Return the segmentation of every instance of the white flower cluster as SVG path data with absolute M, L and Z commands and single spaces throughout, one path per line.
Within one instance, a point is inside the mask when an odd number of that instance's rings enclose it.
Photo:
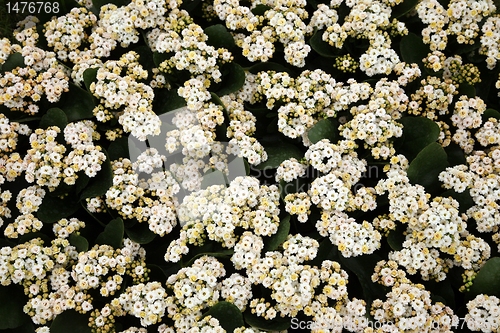
M 454 126 L 460 129 L 468 129 L 477 128 L 481 126 L 482 122 L 481 116 L 486 109 L 486 105 L 484 101 L 479 97 L 473 98 L 468 98 L 465 96 L 461 96 L 459 101 L 455 102 L 453 115 L 451 117 L 452 122 Z
M 37 185 L 33 185 L 23 189 L 20 191 L 16 198 L 16 206 L 21 214 L 27 214 L 38 211 L 39 206 L 42 204 L 42 200 L 47 192 L 44 189 Z
M 29 214 L 24 214 L 17 216 L 15 220 L 11 223 L 6 226 L 4 230 L 4 235 L 8 238 L 17 238 L 22 235 L 32 232 L 40 231 L 43 226 L 43 223 L 31 213 L 27 213 Z
M 21 124 L 17 122 L 11 122 L 4 114 L 0 114 L 0 157 L 4 157 L 7 153 L 14 152 L 17 146 L 19 134 L 26 135 L 32 132 L 26 124 Z
M 118 61 L 108 60 L 98 69 L 96 77 L 97 81 L 90 84 L 90 92 L 95 96 L 99 98 L 102 106 L 94 108 L 94 114 L 99 122 L 105 122 L 111 120 L 111 110 L 118 110 L 118 121 L 122 125 L 125 132 L 129 132 L 135 137 L 142 141 L 146 140 L 148 135 L 158 135 L 160 131 L 161 122 L 159 118 L 152 110 L 152 102 L 154 97 L 154 93 L 152 88 L 146 84 L 138 81 L 147 78 L 148 72 L 138 63 L 139 55 L 135 52 L 131 51 L 122 55 Z
M 250 280 L 246 277 L 238 273 L 234 273 L 222 281 L 221 292 L 221 296 L 224 300 L 233 304 L 239 308 L 242 312 L 246 309 L 248 302 L 252 297 L 252 293 L 251 284 Z
M 468 312 L 465 316 L 465 321 L 469 329 L 473 331 L 488 332 L 496 332 L 500 323 L 500 301 L 498 297 L 479 294 L 472 300 L 467 303 Z
M 310 209 L 311 205 L 311 201 L 307 193 L 303 192 L 297 193 L 291 193 L 286 195 L 284 199 L 285 205 L 285 210 L 291 215 L 297 215 L 297 220 L 302 223 L 307 221 L 311 212 Z
M 61 131 L 57 126 L 51 126 L 45 130 L 41 129 L 37 129 L 30 136 L 30 143 L 31 147 L 24 158 L 23 165 L 26 180 L 30 183 L 36 182 L 38 186 L 47 186 L 51 192 L 55 190 L 62 180 L 69 185 L 73 185 L 78 177 L 78 172 L 82 171 L 89 177 L 94 177 L 101 169 L 101 165 L 106 159 L 106 155 L 101 152 L 101 147 L 94 145 L 92 139 L 93 125 L 89 120 L 69 125 L 65 128 L 65 138 L 68 139 L 73 149 L 66 155 L 67 150 L 65 146 L 57 142 L 56 138 Z
M 141 325 L 146 326 L 153 325 L 160 321 L 165 314 L 165 311 L 168 305 L 166 301 L 167 299 L 167 295 L 166 291 L 159 282 L 149 282 L 145 284 L 143 283 L 128 287 L 112 304 L 112 306 L 117 303 L 119 303 L 120 309 L 140 319 Z M 119 310 L 113 309 L 114 312 Z
M 232 55 L 226 48 L 216 48 L 206 43 L 208 38 L 201 26 L 194 23 L 185 10 L 173 10 L 166 19 L 164 24 L 160 24 L 158 28 L 151 31 L 147 36 L 151 49 L 162 54 L 168 54 L 172 55 L 158 65 L 159 70 L 166 73 L 174 74 L 178 71 L 186 70 L 194 76 L 200 76 L 208 87 L 211 81 L 216 82 L 220 82 L 222 74 L 220 70 L 219 65 L 232 61 Z
M 321 216 L 321 219 L 316 222 L 316 228 L 321 235 L 329 238 L 332 244 L 336 245 L 344 257 L 353 257 L 372 253 L 381 246 L 381 235 L 379 231 L 374 229 L 373 225 L 365 220 L 362 224 L 357 223 L 355 219 L 350 217 L 344 212 L 336 210 L 324 210 Z
M 497 63 L 500 58 L 499 46 L 500 44 L 500 17 L 496 16 L 489 16 L 486 20 L 481 29 L 482 33 L 483 33 L 480 38 L 481 44 L 480 53 L 485 54 L 487 57 L 486 61 L 488 69 L 493 69 Z
M 394 285 L 389 292 L 385 301 L 377 299 L 371 304 L 371 314 L 375 320 L 381 324 L 380 332 L 392 332 L 396 330 L 399 332 L 413 332 L 417 330 L 420 332 L 436 332 L 430 323 L 439 323 L 439 332 L 451 332 L 452 327 L 457 326 L 459 319 L 453 312 L 452 309 L 438 302 L 433 304 L 431 300 L 431 294 L 420 284 L 414 284 L 407 280 L 407 281 Z
M 99 289 L 100 294 L 105 297 L 112 295 L 116 292 L 121 289 L 125 274 L 131 276 L 135 282 L 142 282 L 146 279 L 147 273 L 146 265 L 144 261 L 146 253 L 144 249 L 138 244 L 129 239 L 125 239 L 123 248 L 115 249 L 108 245 L 96 245 L 88 251 L 79 253 L 76 260 L 75 265 L 72 269 L 71 276 L 79 290 Z
M 290 158 L 283 161 L 277 168 L 275 178 L 277 182 L 282 180 L 286 182 L 290 182 L 297 179 L 305 174 L 308 167 L 294 158 Z
M 123 219 L 136 219 L 140 222 L 147 222 L 150 230 L 159 235 L 163 235 L 170 232 L 177 223 L 176 212 L 176 203 L 175 194 L 179 193 L 180 187 L 169 171 L 162 171 L 154 172 L 145 178 L 140 178 L 138 172 L 149 169 L 153 166 L 157 166 L 156 162 L 161 161 L 161 157 L 157 156 L 150 150 L 140 155 L 139 162 L 135 165 L 128 159 L 123 159 L 111 162 L 114 176 L 112 186 L 107 190 L 104 200 L 107 207 L 117 210 Z M 88 200 L 87 204 L 90 211 L 95 212 L 104 209 L 104 202 L 101 200 Z M 142 161 L 142 159 L 148 160 L 148 162 Z
M 201 318 L 201 311 L 214 305 L 219 301 L 221 292 L 221 283 L 218 279 L 224 277 L 226 273 L 223 265 L 216 258 L 208 256 L 202 256 L 194 261 L 191 266 L 180 269 L 177 273 L 170 276 L 167 280 L 167 285 L 174 290 L 174 296 L 170 296 L 166 298 L 168 316 L 174 320 L 174 325 L 178 331 L 184 331 L 188 326 L 192 327 L 195 322 Z
M 180 238 L 170 244 L 165 255 L 165 260 L 174 262 L 180 260 L 180 254 L 188 253 L 187 244 L 203 243 L 205 237 L 221 243 L 225 247 L 230 248 L 234 247 L 239 238 L 235 232 L 236 228 L 242 228 L 246 230 L 252 230 L 256 235 L 269 236 L 276 233 L 279 223 L 279 191 L 276 185 L 268 186 L 260 185 L 258 180 L 252 177 L 236 177 L 227 188 L 223 185 L 213 185 L 204 190 L 197 191 L 185 197 L 177 211 L 179 220 L 183 227 L 180 234 Z
M 85 228 L 85 222 L 81 221 L 76 218 L 72 218 L 68 219 L 64 218 L 54 223 L 52 228 L 54 233 L 57 238 L 68 238 L 72 234 L 79 234 L 79 230 Z
M 367 105 L 361 105 L 352 107 L 350 111 L 353 117 L 353 119 L 338 127 L 342 136 L 349 140 L 361 140 L 365 142 L 365 148 L 371 148 L 372 156 L 377 159 L 380 158 L 386 159 L 394 154 L 395 150 L 392 146 L 391 138 L 401 137 L 402 133 L 402 125 L 395 121 L 400 118 L 402 112 L 406 110 L 406 106 L 408 102 L 407 96 L 397 82 L 382 79 L 376 83 L 374 91 L 369 100 Z
M 307 1 L 267 1 L 263 4 L 270 7 L 261 13 L 256 14 L 252 11 L 260 2 L 252 3 L 250 7 L 240 4 L 240 0 L 215 0 L 213 6 L 214 11 L 219 18 L 224 21 L 227 28 L 233 31 L 239 31 L 234 33 L 237 45 L 242 48 L 242 54 L 251 61 L 266 61 L 273 57 L 275 49 L 274 43 L 279 42 L 284 46 L 285 61 L 294 66 L 302 68 L 305 64 L 305 59 L 312 49 L 305 41 L 305 36 L 313 30 L 303 21 L 308 18 L 308 12 L 304 9 Z M 241 33 L 245 29 L 249 34 Z
M 44 35 L 48 46 L 54 50 L 57 54 L 58 59 L 64 61 L 68 59 L 73 62 L 79 52 L 78 48 L 88 39 L 89 35 L 85 30 L 95 25 L 97 21 L 97 17 L 89 10 L 83 7 L 78 8 L 72 8 L 70 12 L 62 16 L 56 17 L 44 24 Z
M 466 165 L 461 164 L 456 166 L 447 168 L 439 174 L 439 180 L 443 183 L 442 186 L 447 189 L 453 189 L 455 192 L 460 193 L 464 192 L 467 188 L 471 187 L 474 181 L 473 173 L 469 172 Z
M 43 50 L 33 45 L 28 45 L 21 47 L 17 44 L 13 44 L 9 53 L 21 53 L 25 66 L 16 68 L 5 72 L 0 77 L 0 105 L 4 105 L 12 110 L 18 110 L 32 115 L 39 112 L 39 107 L 36 103 L 40 102 L 44 96 L 51 103 L 58 102 L 63 92 L 67 92 L 69 88 L 69 78 L 57 63 L 57 61 L 55 53 Z M 8 54 L 6 49 L 9 45 L 4 42 L 4 54 Z
M 475 136 L 477 140 L 481 145 L 485 147 L 491 145 L 495 145 L 500 143 L 500 122 L 495 118 L 489 118 L 483 125 L 476 133 Z

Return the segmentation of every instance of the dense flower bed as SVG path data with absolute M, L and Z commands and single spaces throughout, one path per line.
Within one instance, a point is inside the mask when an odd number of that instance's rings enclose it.
M 494 0 L 336 0 L 328 1 L 150 0 L 61 0 L 18 23 L 12 39 L 0 39 L 0 229 L 0 332 L 79 333 L 312 331 L 317 332 L 500 332 L 500 100 L 500 17 Z

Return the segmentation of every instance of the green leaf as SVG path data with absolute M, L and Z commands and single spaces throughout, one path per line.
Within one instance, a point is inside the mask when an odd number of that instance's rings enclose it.
M 339 55 L 339 50 L 323 40 L 323 36 L 324 30 L 316 30 L 315 32 L 309 41 L 310 44 L 312 49 L 317 52 L 321 56 L 329 58 L 333 58 Z
M 125 0 L 92 0 L 93 6 L 98 9 L 99 9 L 104 5 L 109 4 L 113 4 L 117 6 L 118 7 L 125 6 L 131 1 Z
M 214 46 L 216 48 L 223 48 L 230 49 L 236 46 L 234 39 L 231 33 L 227 30 L 225 26 L 221 24 L 217 24 L 208 27 L 203 30 L 208 37 L 207 44 Z
M 232 62 L 225 65 L 223 71 L 224 74 L 222 78 L 222 82 L 221 86 L 217 89 L 216 93 L 218 96 L 222 96 L 238 91 L 244 84 L 246 76 L 244 69 L 237 63 Z
M 245 312 L 244 315 L 245 322 L 252 327 L 259 330 L 266 331 L 284 331 L 290 328 L 291 324 L 291 319 L 287 317 L 283 318 L 279 316 L 271 320 L 267 320 L 254 314 L 248 313 L 250 312 Z
M 24 58 L 21 53 L 16 52 L 16 53 L 11 54 L 1 66 L 1 70 L 4 72 L 11 71 L 16 68 L 19 67 L 25 67 Z
M 464 213 L 470 208 L 475 205 L 475 203 L 470 194 L 470 190 L 468 189 L 461 193 L 455 192 L 455 191 L 451 189 L 441 194 L 442 197 L 451 197 L 456 200 L 459 204 L 459 211 L 460 213 Z
M 219 320 L 220 325 L 228 332 L 233 332 L 236 328 L 244 326 L 243 316 L 241 312 L 237 306 L 229 302 L 225 301 L 220 301 L 209 309 L 202 317 L 211 316 Z
M 76 250 L 79 252 L 83 252 L 88 251 L 89 245 L 87 239 L 80 235 L 74 234 L 70 234 L 69 239 L 70 244 L 76 247 Z
M 40 128 L 46 129 L 51 126 L 56 126 L 60 129 L 62 130 L 66 127 L 68 123 L 68 119 L 64 111 L 58 108 L 52 108 L 47 111 L 47 113 L 41 118 L 40 123 Z
M 259 4 L 252 8 L 251 12 L 255 15 L 263 15 L 267 12 L 266 11 L 271 9 L 273 8 L 267 5 L 261 4 Z
M 351 271 L 358 279 L 362 287 L 366 302 L 369 304 L 375 299 L 382 299 L 386 294 L 384 287 L 377 283 L 372 282 L 371 277 L 372 274 L 376 265 L 382 258 L 374 253 L 369 255 L 364 255 L 356 257 L 345 258 L 340 255 L 340 261 L 341 265 Z
M 54 223 L 73 214 L 78 210 L 80 206 L 73 196 L 68 195 L 62 199 L 61 198 L 49 195 L 46 195 L 43 199 L 42 203 L 39 208 L 37 212 L 37 216 L 42 222 L 47 223 Z
M 92 83 L 97 81 L 96 77 L 99 68 L 91 68 L 93 67 L 86 69 L 83 74 L 83 78 L 85 86 L 90 93 L 90 86 Z
M 486 109 L 482 116 L 483 120 L 486 121 L 490 118 L 500 119 L 500 112 L 497 111 L 497 110 L 489 108 L 490 109 Z
M 1 330 L 2 333 L 35 333 L 35 328 L 32 322 L 31 321 L 27 321 L 21 326 L 17 327 L 13 329 L 9 329 Z
M 189 13 L 197 12 L 196 7 L 200 4 L 201 0 L 183 0 L 181 5 L 180 8 L 185 10 Z M 201 9 L 200 10 L 201 12 Z
M 399 119 L 399 121 L 403 126 L 403 136 L 396 141 L 402 141 L 401 150 L 410 161 L 414 159 L 420 151 L 430 144 L 438 139 L 440 131 L 439 126 L 433 121 L 425 117 L 407 117 Z
M 413 63 L 417 63 L 422 70 L 424 69 L 422 59 L 426 57 L 430 51 L 428 46 L 423 43 L 422 38 L 414 33 L 410 33 L 402 38 L 400 44 L 400 50 L 402 57 L 405 62 L 409 64 Z
M 260 73 L 258 72 L 268 71 L 285 72 L 292 73 L 291 69 L 279 63 L 277 63 L 268 61 L 266 62 L 260 62 L 246 69 L 251 73 L 254 74 Z M 266 107 L 265 110 L 269 110 Z
M 124 223 L 121 218 L 117 218 L 110 221 L 106 226 L 103 232 L 99 234 L 95 242 L 102 245 L 106 244 L 111 246 L 115 248 L 121 248 L 124 234 Z
M 0 329 L 13 329 L 18 327 L 24 324 L 29 318 L 23 311 L 23 307 L 26 303 L 26 298 L 23 292 L 15 286 L 12 285 L 8 287 L 0 286 Z
M 159 115 L 166 113 L 170 111 L 178 109 L 183 107 L 187 104 L 185 99 L 179 96 L 176 89 L 166 90 L 162 89 L 155 93 L 155 98 L 153 104 L 153 109 L 156 114 Z
M 128 138 L 124 136 L 120 138 L 119 138 L 112 142 L 110 144 L 107 150 L 111 161 L 117 160 L 121 157 L 125 158 L 129 158 L 129 155 Z
M 52 323 L 50 327 L 50 333 L 67 333 L 69 327 L 72 333 L 92 333 L 91 329 L 88 325 L 89 317 L 88 315 L 80 314 L 73 310 L 67 310 L 56 316 Z
M 93 97 L 89 92 L 70 82 L 68 92 L 62 95 L 61 100 L 57 105 L 65 112 L 69 122 L 71 122 L 83 119 L 89 119 L 94 116 L 93 111 L 95 105 Z
M 156 236 L 156 234 L 151 231 L 147 223 L 138 223 L 132 227 L 128 228 L 125 229 L 125 234 L 126 232 L 128 238 L 129 238 L 133 241 L 139 244 L 147 244 L 153 241 Z
M 392 10 L 392 17 L 394 18 L 398 18 L 406 14 L 412 10 L 418 4 L 419 0 L 404 0 L 403 2 L 398 5 L 395 6 Z
M 337 132 L 338 132 L 337 128 L 330 119 L 322 119 L 315 124 L 307 133 L 309 140 L 314 144 L 324 139 L 328 139 L 332 143 L 336 142 L 338 138 Z
M 487 295 L 500 297 L 500 257 L 492 257 L 487 261 L 477 274 L 469 291 L 469 295 L 473 297 L 480 294 L 485 294 Z
M 112 186 L 113 174 L 109 156 L 103 148 L 103 151 L 106 155 L 106 160 L 102 163 L 100 171 L 94 177 L 89 180 L 89 185 L 81 192 L 80 197 L 80 201 L 88 198 L 97 197 L 105 194 L 110 187 Z
M 153 53 L 153 61 L 157 68 L 163 61 L 164 61 L 170 58 L 172 56 L 168 53 L 161 53 L 156 51 L 154 52 Z
M 402 250 L 403 246 L 402 245 L 405 240 L 406 236 L 405 237 L 404 232 L 406 229 L 405 225 L 401 224 L 398 224 L 395 230 L 391 230 L 387 238 L 387 241 L 392 250 L 397 251 L 398 251 Z
M 423 149 L 410 164 L 407 173 L 409 179 L 412 184 L 419 184 L 425 187 L 428 192 L 440 188 L 440 184 L 438 180 L 438 174 L 448 166 L 447 155 L 441 145 L 435 142 L 433 142 Z
M 448 146 L 444 148 L 446 153 L 447 153 L 448 158 L 448 162 L 450 166 L 454 166 L 462 164 L 467 164 L 465 154 L 463 150 L 462 150 L 460 146 L 453 142 L 448 145 Z
M 474 98 L 476 95 L 476 90 L 474 86 L 466 83 L 463 83 L 459 85 L 458 92 L 461 95 L 465 95 L 469 98 Z
M 282 219 L 281 220 L 276 233 L 272 235 L 266 240 L 265 251 L 274 251 L 284 242 L 285 242 L 288 236 L 290 229 L 290 215 L 288 215 Z
M 264 146 L 266 153 L 267 151 L 268 159 L 264 162 L 263 162 L 256 166 L 257 169 L 264 170 L 262 169 L 276 168 L 285 160 L 289 159 L 293 157 L 299 160 L 303 157 L 303 152 L 295 145 L 283 142 L 275 142 Z
M 226 179 L 224 174 L 220 171 L 219 170 L 215 170 L 213 171 L 208 173 L 204 175 L 201 184 L 201 189 L 205 189 L 213 185 L 227 185 Z

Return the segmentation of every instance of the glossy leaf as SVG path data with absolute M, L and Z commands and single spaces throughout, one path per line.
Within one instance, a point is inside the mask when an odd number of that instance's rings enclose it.
M 138 223 L 132 227 L 128 228 L 125 229 L 125 232 L 128 238 L 129 238 L 133 241 L 139 244 L 147 244 L 153 241 L 156 236 L 156 234 L 152 232 L 149 228 L 147 223 Z
M 26 302 L 26 298 L 21 290 L 16 286 L 12 285 L 7 287 L 3 286 L 0 286 L 0 329 L 13 329 L 18 327 L 24 324 L 29 318 L 23 311 L 23 307 Z
M 233 332 L 236 328 L 244 326 L 243 316 L 240 310 L 232 303 L 225 301 L 220 301 L 209 309 L 202 317 L 210 316 L 209 315 L 219 320 L 220 325 L 224 328 L 226 332 Z
M 94 178 L 93 176 L 89 181 L 89 185 L 82 191 L 80 196 L 80 200 L 83 200 L 87 198 L 97 197 L 105 194 L 112 185 L 113 173 L 110 161 L 110 159 L 105 150 L 102 151 L 106 154 L 106 160 L 102 163 L 100 172 L 99 170 Z
M 236 63 L 232 62 L 225 65 L 224 72 L 225 72 L 222 79 L 223 84 L 217 89 L 216 93 L 218 96 L 222 96 L 238 91 L 244 84 L 246 75 L 242 67 Z
M 37 216 L 42 222 L 47 223 L 54 223 L 75 213 L 80 207 L 80 206 L 73 196 L 67 196 L 62 199 L 58 197 L 55 197 L 50 195 L 46 195 L 43 199 L 41 204 L 37 212 Z
M 117 218 L 110 221 L 106 226 L 103 232 L 99 234 L 96 240 L 96 244 L 102 244 L 102 245 L 106 244 L 111 246 L 115 248 L 121 248 L 123 240 L 124 232 L 124 223 L 121 218 Z
M 330 119 L 322 119 L 315 124 L 307 133 L 309 139 L 313 144 L 324 139 L 328 139 L 331 143 L 336 142 L 338 137 L 337 132 L 338 132 L 337 128 Z
M 441 145 L 435 142 L 430 144 L 422 150 L 410 164 L 407 173 L 411 183 L 415 184 L 419 184 L 425 187 L 427 191 L 435 190 L 441 186 L 438 180 L 438 174 L 448 166 L 447 155 Z
M 470 190 L 468 189 L 461 193 L 458 193 L 453 190 L 448 190 L 441 194 L 442 197 L 451 197 L 456 200 L 459 204 L 459 211 L 460 213 L 464 213 L 470 208 L 475 205 L 475 203 L 470 194 Z
M 168 90 L 163 89 L 156 93 L 155 94 L 155 99 L 153 103 L 153 109 L 156 114 L 159 115 L 184 107 L 187 104 L 185 99 L 179 96 L 176 89 Z
M 98 9 L 99 9 L 104 5 L 109 4 L 113 4 L 119 7 L 127 5 L 130 2 L 126 0 L 92 0 L 93 6 Z
M 265 151 L 267 152 L 268 158 L 265 162 L 263 162 L 256 166 L 256 168 L 262 170 L 268 168 L 276 168 L 285 160 L 289 159 L 293 157 L 299 160 L 303 157 L 303 153 L 297 146 L 287 143 L 274 142 L 273 144 L 264 145 Z
M 420 67 L 423 71 L 422 59 L 425 58 L 430 51 L 428 46 L 423 43 L 422 37 L 417 35 L 413 33 L 410 33 L 402 38 L 400 44 L 400 50 L 403 60 L 407 63 L 418 63 Z
M 221 171 L 217 170 L 214 170 L 214 171 L 207 173 L 203 176 L 201 185 L 201 189 L 205 189 L 213 185 L 225 185 L 227 184 L 226 179 L 224 175 Z
M 487 261 L 477 274 L 469 291 L 469 295 L 475 296 L 481 294 L 500 297 L 500 257 L 492 257 Z
M 88 315 L 80 314 L 73 310 L 67 310 L 59 314 L 55 318 L 50 326 L 50 333 L 67 333 L 69 327 L 72 333 L 92 333 L 91 329 L 88 325 Z
M 486 109 L 482 116 L 483 120 L 486 121 L 490 118 L 500 119 L 500 112 L 494 109 L 488 108 L 490 109 Z
M 89 245 L 87 239 L 80 235 L 75 234 L 71 234 L 68 239 L 69 239 L 70 244 L 76 247 L 76 250 L 79 252 L 83 252 L 88 251 Z
M 244 314 L 244 319 L 247 324 L 256 329 L 266 331 L 283 331 L 289 329 L 291 325 L 291 319 L 287 317 L 283 318 L 279 316 L 271 320 L 267 320 L 254 314 L 246 312 Z
M 63 94 L 61 100 L 57 105 L 65 112 L 69 122 L 85 119 L 89 119 L 94 116 L 93 111 L 95 106 L 93 96 L 87 91 L 72 83 L 69 83 L 69 91 Z
M 269 6 L 264 4 L 258 4 L 251 10 L 254 15 L 263 15 L 265 14 L 267 10 L 271 9 L 273 8 Z
M 4 72 L 11 71 L 14 69 L 18 67 L 25 67 L 24 58 L 21 53 L 15 53 L 11 54 L 1 66 L 1 70 Z
M 323 36 L 324 30 L 316 30 L 315 32 L 309 41 L 310 44 L 312 49 L 317 52 L 321 56 L 329 58 L 333 58 L 339 55 L 339 50 L 323 40 Z
M 129 152 L 128 141 L 127 137 L 123 136 L 124 137 L 118 138 L 115 141 L 111 142 L 107 150 L 111 161 L 117 160 L 121 157 L 129 158 Z
M 46 129 L 51 126 L 56 126 L 62 130 L 65 128 L 68 123 L 68 119 L 64 111 L 58 108 L 52 108 L 47 111 L 47 112 L 42 118 L 40 121 L 40 128 Z
M 404 232 L 406 228 L 403 224 L 398 224 L 395 230 L 391 230 L 387 238 L 387 241 L 392 250 L 397 251 L 398 251 L 402 250 L 403 246 L 402 245 L 406 237 L 404 234 Z
M 216 48 L 223 48 L 230 49 L 236 46 L 234 39 L 231 33 L 227 30 L 225 26 L 221 24 L 217 24 L 208 27 L 203 30 L 208 37 L 207 44 L 214 46 Z
M 290 215 L 287 215 L 287 216 L 281 219 L 277 232 L 269 237 L 265 242 L 265 251 L 273 251 L 277 250 L 280 245 L 284 242 L 285 242 L 288 236 L 290 229 Z
M 408 13 L 418 4 L 419 0 L 404 0 L 403 2 L 398 5 L 395 6 L 392 10 L 392 17 L 397 18 L 398 18 Z
M 407 117 L 399 119 L 399 121 L 403 126 L 403 136 L 398 140 L 402 141 L 401 150 L 409 160 L 411 160 L 416 157 L 419 152 L 431 143 L 436 141 L 438 139 L 440 131 L 439 126 L 433 121 L 425 117 Z
M 285 72 L 292 73 L 291 69 L 288 68 L 282 64 L 268 61 L 269 62 L 260 62 L 255 64 L 248 68 L 247 69 L 250 73 L 255 74 L 262 71 L 268 71 Z
M 356 257 L 352 257 L 348 258 L 340 257 L 341 265 L 351 271 L 358 279 L 362 287 L 366 302 L 370 304 L 372 300 L 379 298 L 380 299 L 384 298 L 386 293 L 383 286 L 377 283 L 372 282 L 371 277 L 373 270 L 375 266 L 382 258 L 374 253 L 369 255 L 364 255 Z
M 90 85 L 94 82 L 96 81 L 97 71 L 98 73 L 98 68 L 89 68 L 85 70 L 83 74 L 83 78 L 85 86 L 90 93 Z

